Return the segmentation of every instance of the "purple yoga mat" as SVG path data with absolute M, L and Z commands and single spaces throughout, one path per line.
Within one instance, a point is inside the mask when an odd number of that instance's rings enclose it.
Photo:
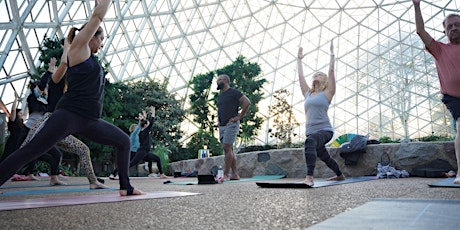
M 167 198 L 187 196 L 200 195 L 200 193 L 181 192 L 171 191 L 159 191 L 155 192 L 152 192 L 145 195 L 125 196 L 120 196 L 119 193 L 94 195 L 76 196 L 64 196 L 48 198 L 23 199 L 21 200 L 8 200 L 0 201 L 0 211 L 9 210 L 13 210 L 35 208 L 62 206 L 75 205 L 100 203 L 115 202 L 135 200 L 150 199 Z

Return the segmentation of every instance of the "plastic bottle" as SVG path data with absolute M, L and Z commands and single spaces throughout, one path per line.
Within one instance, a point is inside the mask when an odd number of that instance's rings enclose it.
M 224 177 L 223 172 L 222 166 L 219 166 L 218 169 L 217 178 L 219 183 L 221 183 L 223 180 L 223 175 Z

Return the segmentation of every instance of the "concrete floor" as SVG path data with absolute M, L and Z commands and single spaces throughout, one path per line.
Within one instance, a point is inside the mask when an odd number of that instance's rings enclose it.
M 303 229 L 313 226 L 340 214 L 354 209 L 377 198 L 403 199 L 460 200 L 460 190 L 456 188 L 431 188 L 427 185 L 441 179 L 419 178 L 405 178 L 403 179 L 383 179 L 311 189 L 266 189 L 257 187 L 255 182 L 228 183 L 212 185 L 166 185 L 162 183 L 168 179 L 134 179 L 130 181 L 135 187 L 147 192 L 172 191 L 199 193 L 203 195 L 168 198 L 79 205 L 6 211 L 0 211 L 0 229 L 7 229 L 239 229 Z M 0 196 L 0 201 L 13 200 L 32 198 L 104 194 L 108 193 L 113 194 L 119 192 L 114 190 L 107 191 L 10 196 Z M 3 186 L 32 185 L 46 184 L 47 180 L 36 182 L 8 182 Z M 87 183 L 85 178 L 69 178 L 67 182 L 75 184 Z M 0 191 L 7 191 L 29 189 L 37 189 L 37 187 L 21 188 L 4 188 L 0 187 Z M 276 182 L 287 182 L 302 181 L 301 177 L 297 179 L 290 178 L 271 181 Z M 113 188 L 118 188 L 118 181 L 106 180 L 106 184 Z M 197 178 L 169 178 L 173 181 L 193 181 Z M 351 226 L 343 226 L 343 229 L 356 229 Z

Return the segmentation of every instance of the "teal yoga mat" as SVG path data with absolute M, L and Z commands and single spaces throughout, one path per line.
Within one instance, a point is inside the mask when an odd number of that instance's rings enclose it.
M 445 187 L 456 188 L 460 188 L 460 184 L 454 184 L 455 177 L 451 177 L 453 178 L 447 178 L 439 181 L 432 184 L 429 184 L 430 187 Z
M 223 182 L 224 184 L 227 183 L 246 182 L 249 181 L 256 181 L 267 180 L 280 179 L 285 177 L 285 175 L 265 175 L 261 176 L 256 176 L 249 178 L 242 178 L 239 180 L 228 180 Z M 169 180 L 170 181 L 165 181 L 164 184 L 175 185 L 197 185 L 198 183 L 197 178 L 196 181 L 176 181 L 176 182 Z

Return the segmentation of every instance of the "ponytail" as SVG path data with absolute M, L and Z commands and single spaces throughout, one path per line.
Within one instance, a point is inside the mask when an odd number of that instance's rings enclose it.
M 81 28 L 72 27 L 68 34 L 67 38 L 69 42 L 69 44 L 71 44 L 76 35 L 76 31 L 80 31 L 85 27 L 87 23 L 83 24 Z M 99 26 L 98 30 L 96 31 L 95 36 L 99 35 L 99 34 L 103 33 L 103 31 L 102 27 Z
M 75 38 L 76 34 L 76 31 L 78 31 L 82 30 L 75 27 L 72 27 L 69 33 L 68 34 L 67 39 L 70 44 L 72 43 L 74 38 Z

